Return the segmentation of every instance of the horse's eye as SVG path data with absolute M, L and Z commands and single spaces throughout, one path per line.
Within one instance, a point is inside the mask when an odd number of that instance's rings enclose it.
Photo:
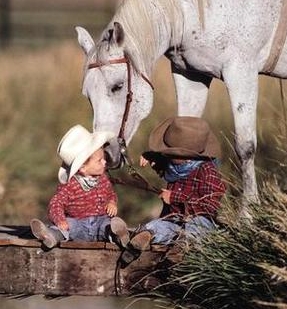
M 111 89 L 112 93 L 114 93 L 122 89 L 123 85 L 123 83 L 118 83 L 120 84 L 115 84 Z

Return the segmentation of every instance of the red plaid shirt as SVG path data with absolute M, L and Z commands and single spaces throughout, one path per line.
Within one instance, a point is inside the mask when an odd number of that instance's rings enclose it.
M 107 175 L 104 174 L 99 177 L 99 183 L 95 187 L 88 191 L 84 191 L 74 176 L 67 184 L 59 184 L 56 193 L 50 201 L 48 208 L 48 215 L 50 221 L 57 225 L 59 222 L 64 221 L 67 216 L 79 219 L 87 217 L 106 214 L 106 207 L 108 203 L 112 201 L 117 202 L 117 196 Z
M 191 172 L 187 178 L 182 178 L 175 182 L 167 184 L 167 189 L 171 190 L 170 205 L 166 205 L 169 209 L 169 213 L 179 213 L 185 215 L 205 215 L 212 218 L 216 215 L 217 211 L 220 206 L 220 201 L 226 190 L 226 186 L 222 180 L 220 175 L 214 164 L 209 161 L 208 162 L 201 164 L 200 167 Z

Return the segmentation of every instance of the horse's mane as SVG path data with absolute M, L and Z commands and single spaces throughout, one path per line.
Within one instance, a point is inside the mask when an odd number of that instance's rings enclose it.
M 124 51 L 130 58 L 136 70 L 149 74 L 152 69 L 152 64 L 155 62 L 159 46 L 161 40 L 160 35 L 160 28 L 164 28 L 171 31 L 171 40 L 169 43 L 170 46 L 175 46 L 175 42 L 180 42 L 183 29 L 183 19 L 178 0 L 123 0 L 121 4 L 118 8 L 109 26 L 115 22 L 119 22 L 123 27 L 125 33 L 124 42 Z M 97 59 L 104 58 L 104 51 L 100 42 L 97 48 Z

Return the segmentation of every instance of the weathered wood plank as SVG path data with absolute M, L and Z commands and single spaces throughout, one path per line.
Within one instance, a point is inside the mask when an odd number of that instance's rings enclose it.
M 20 295 L 31 295 L 40 294 L 56 296 L 65 295 L 91 295 L 106 296 L 115 294 L 115 278 L 117 263 L 120 256 L 121 252 L 117 246 L 111 243 L 95 242 L 62 242 L 59 247 L 46 251 L 41 247 L 41 243 L 34 239 L 17 238 L 8 234 L 5 239 L 3 230 L 0 229 L 0 278 L 0 293 L 5 294 Z M 120 270 L 118 278 L 121 286 L 121 293 L 124 295 L 130 294 L 130 290 L 132 286 L 136 286 L 139 281 L 148 274 L 153 272 L 157 267 L 158 263 L 163 257 L 167 248 L 160 246 L 155 246 L 149 251 L 143 252 L 139 259 L 135 261 L 124 269 Z M 148 286 L 154 278 L 147 276 L 141 284 Z

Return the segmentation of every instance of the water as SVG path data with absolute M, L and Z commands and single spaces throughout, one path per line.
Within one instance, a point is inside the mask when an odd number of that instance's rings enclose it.
M 149 309 L 158 308 L 155 303 L 150 300 L 138 299 L 131 298 L 111 297 L 101 297 L 79 296 L 75 296 L 52 299 L 46 299 L 40 295 L 35 296 L 27 297 L 21 299 L 13 299 L 5 297 L 0 297 L 0 309 L 67 309 Z

